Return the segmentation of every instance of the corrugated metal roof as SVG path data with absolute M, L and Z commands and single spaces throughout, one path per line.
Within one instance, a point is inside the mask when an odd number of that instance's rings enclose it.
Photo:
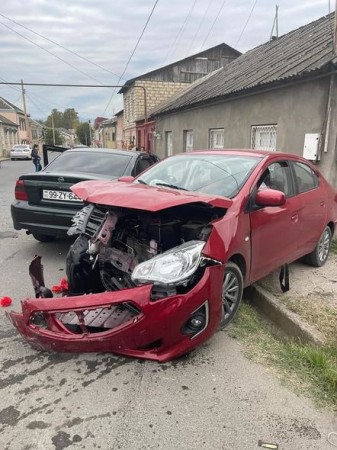
M 247 91 L 268 85 L 277 84 L 283 81 L 301 77 L 316 72 L 327 70 L 333 58 L 333 46 L 334 12 L 307 25 L 303 26 L 276 39 L 268 42 L 249 51 L 236 59 L 227 66 L 194 83 L 177 96 L 155 111 L 152 115 L 171 112 L 182 109 L 186 109 L 199 104 L 212 102 L 238 93 Z

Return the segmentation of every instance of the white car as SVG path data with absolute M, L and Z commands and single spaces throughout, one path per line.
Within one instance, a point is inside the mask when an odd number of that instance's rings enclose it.
M 32 149 L 28 144 L 15 144 L 10 151 L 10 156 L 11 160 L 22 159 L 31 159 L 31 155 Z

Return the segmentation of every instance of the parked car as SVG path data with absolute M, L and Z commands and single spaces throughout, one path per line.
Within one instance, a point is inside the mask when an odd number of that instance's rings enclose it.
M 122 150 L 74 148 L 63 152 L 52 161 L 42 171 L 20 176 L 16 183 L 15 190 L 15 200 L 10 207 L 15 230 L 25 229 L 41 242 L 51 241 L 57 237 L 66 237 L 68 229 L 71 225 L 71 217 L 84 206 L 83 201 L 76 196 L 70 189 L 72 185 L 80 181 L 91 179 L 100 179 L 115 180 L 122 176 L 136 176 L 150 166 L 158 161 L 157 156 L 143 152 L 135 152 Z
M 24 159 L 31 159 L 31 155 L 32 149 L 28 144 L 16 144 L 11 148 L 10 152 L 10 156 L 11 160 Z
M 219 327 L 224 327 L 233 319 L 240 305 L 243 289 L 273 271 L 303 257 L 308 263 L 319 267 L 327 261 L 331 241 L 337 222 L 337 191 L 328 184 L 316 167 L 302 158 L 290 154 L 247 150 L 223 151 L 188 152 L 168 158 L 155 165 L 132 181 L 125 179 L 116 183 L 102 180 L 85 181 L 71 187 L 72 193 L 87 203 L 75 217 L 69 234 L 80 234 L 70 249 L 66 260 L 67 282 L 62 283 L 64 298 L 41 298 L 24 300 L 21 313 L 11 312 L 8 317 L 26 339 L 40 348 L 63 352 L 86 351 L 108 351 L 130 356 L 165 361 L 186 353 L 211 337 Z M 30 271 L 38 298 L 52 295 L 44 285 L 40 261 L 36 259 Z

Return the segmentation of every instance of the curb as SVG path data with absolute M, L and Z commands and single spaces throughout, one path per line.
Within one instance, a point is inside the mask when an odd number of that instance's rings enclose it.
M 245 290 L 245 298 L 289 337 L 292 338 L 297 338 L 303 343 L 312 344 L 318 346 L 323 346 L 325 343 L 325 338 L 320 332 L 310 325 L 301 320 L 300 316 L 286 308 L 278 299 L 269 292 L 257 284 L 250 286 Z

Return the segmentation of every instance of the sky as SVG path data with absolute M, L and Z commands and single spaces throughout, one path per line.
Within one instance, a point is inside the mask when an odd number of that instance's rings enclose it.
M 331 0 L 209 0 L 101 0 L 97 2 L 90 0 L 25 0 L 0 0 L 0 83 L 39 83 L 85 85 L 123 85 L 127 80 L 222 43 L 244 52 L 268 41 L 271 35 L 277 4 L 278 8 L 278 28 L 279 36 L 322 17 L 335 9 L 335 2 Z M 82 121 L 93 120 L 99 116 L 109 118 L 123 108 L 122 95 L 118 93 L 119 88 L 105 87 L 84 88 L 80 87 L 46 87 L 25 85 L 27 111 L 32 118 L 45 120 L 53 108 L 63 112 L 66 108 L 75 108 Z M 0 84 L 0 96 L 23 109 L 22 94 L 20 86 Z

